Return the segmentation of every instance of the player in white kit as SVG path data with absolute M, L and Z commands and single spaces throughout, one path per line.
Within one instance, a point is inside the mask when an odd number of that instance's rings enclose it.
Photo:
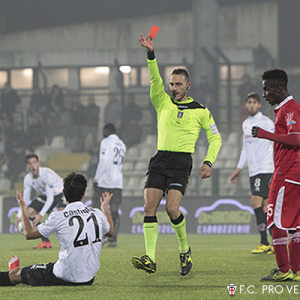
M 20 192 L 17 192 L 17 199 L 22 212 L 24 227 L 24 232 L 26 239 L 36 239 L 42 236 L 49 237 L 53 232 L 59 240 L 61 247 L 58 261 L 54 263 L 32 265 L 27 267 L 20 268 L 18 258 L 15 257 L 9 262 L 10 272 L 0 272 L 0 286 L 7 286 L 22 283 L 34 286 L 63 285 L 91 285 L 100 266 L 99 260 L 102 247 L 102 241 L 105 235 L 109 236 L 113 236 L 113 222 L 110 215 L 109 208 L 109 204 L 112 194 L 106 193 L 101 196 L 101 207 L 102 211 L 96 208 L 86 207 L 82 201 L 86 190 L 87 182 L 83 175 L 73 173 L 64 178 L 64 188 L 63 192 L 68 204 L 65 209 L 61 211 L 55 211 L 49 216 L 45 223 L 41 224 L 36 227 L 32 227 L 28 217 L 26 204 Z
M 106 123 L 103 129 L 103 133 L 104 139 L 101 141 L 99 153 L 99 160 L 94 180 L 94 184 L 93 207 L 99 207 L 99 201 L 96 201 L 102 193 L 109 192 L 113 194 L 110 204 L 111 213 L 114 224 L 114 236 L 108 239 L 110 247 L 116 247 L 117 243 L 117 236 L 120 222 L 119 221 L 119 215 L 118 211 L 121 204 L 123 184 L 123 174 L 122 172 L 123 164 L 126 152 L 126 147 L 123 141 L 117 136 L 115 126 L 110 123 Z
M 268 196 L 270 183 L 274 169 L 273 156 L 273 142 L 265 139 L 256 139 L 252 137 L 251 130 L 253 126 L 258 126 L 270 132 L 274 132 L 274 123 L 260 112 L 261 104 L 259 96 L 257 93 L 249 93 L 246 98 L 246 107 L 250 116 L 244 121 L 242 126 L 243 130 L 243 146 L 237 167 L 230 177 L 232 183 L 236 183 L 241 170 L 247 163 L 249 173 L 251 190 L 252 194 L 251 199 L 251 204 L 254 210 L 256 218 L 259 233 L 261 237 L 261 241 L 259 246 L 251 251 L 252 254 L 273 253 L 273 247 L 269 244 L 267 239 L 266 212 L 266 207 Z
M 28 213 L 30 220 L 32 220 L 34 225 L 38 225 L 45 214 L 49 214 L 53 209 L 55 207 L 62 210 L 66 205 L 62 195 L 63 183 L 63 179 L 56 173 L 52 169 L 41 167 L 38 156 L 33 153 L 27 155 L 25 158 L 26 167 L 28 172 L 24 179 L 24 200 L 28 207 Z M 47 238 L 42 236 L 42 241 L 34 248 L 37 249 L 52 248 L 52 242 Z M 18 228 L 19 223 L 21 220 L 21 210 L 19 209 L 16 219 L 16 227 Z M 32 189 L 39 193 L 39 196 L 32 200 L 30 204 Z

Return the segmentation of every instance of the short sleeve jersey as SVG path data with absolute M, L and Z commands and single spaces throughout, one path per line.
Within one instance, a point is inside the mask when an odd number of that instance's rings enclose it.
M 276 107 L 275 108 L 275 134 L 283 134 L 287 135 L 300 134 L 300 104 L 295 101 L 292 96 L 289 96 Z M 289 177 L 289 179 L 293 179 L 300 182 L 300 148 L 296 146 L 291 146 L 285 145 L 274 141 L 274 156 L 275 172 L 280 175 L 285 175 Z
M 123 164 L 126 152 L 126 147 L 123 141 L 115 134 L 112 134 L 107 137 L 103 139 L 100 146 L 99 155 L 99 161 L 96 172 L 95 177 L 98 187 L 104 188 L 117 189 L 123 189 L 123 172 L 122 174 Z
M 109 223 L 103 213 L 98 209 L 87 207 L 80 201 L 76 201 L 67 205 L 64 210 L 51 213 L 45 223 L 38 225 L 38 230 L 42 236 L 49 237 L 53 232 L 59 240 L 61 247 L 58 260 L 54 265 L 53 273 L 58 278 L 71 282 L 81 283 L 90 281 L 95 275 L 99 269 L 100 265 L 99 257 L 101 253 L 103 237 L 110 229 Z

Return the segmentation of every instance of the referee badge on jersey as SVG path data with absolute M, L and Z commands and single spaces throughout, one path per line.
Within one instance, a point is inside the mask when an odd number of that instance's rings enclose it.
M 181 111 L 179 111 L 177 115 L 177 118 L 180 119 L 183 117 L 183 112 Z

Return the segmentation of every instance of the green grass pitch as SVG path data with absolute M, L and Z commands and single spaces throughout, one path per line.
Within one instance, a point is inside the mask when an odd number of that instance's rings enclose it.
M 232 299 L 227 292 L 227 285 L 233 282 L 237 287 L 237 292 L 233 299 L 300 299 L 300 284 L 295 282 L 283 283 L 261 283 L 258 279 L 275 267 L 275 255 L 251 255 L 250 250 L 257 245 L 258 235 L 188 235 L 189 241 L 192 249 L 193 265 L 192 272 L 183 278 L 179 273 L 178 243 L 175 236 L 169 235 L 160 235 L 157 250 L 157 272 L 153 274 L 147 274 L 140 270 L 133 269 L 129 259 L 135 255 L 139 256 L 144 254 L 144 243 L 142 235 L 120 235 L 117 248 L 103 247 L 101 258 L 101 266 L 93 285 L 86 287 L 33 287 L 21 284 L 16 287 L 0 287 L 0 299 L 40 299 L 86 299 L 90 300 L 97 299 L 179 299 L 184 300 L 188 299 L 203 300 L 211 299 L 216 300 Z M 39 250 L 31 249 L 39 241 L 26 241 L 22 235 L 0 235 L 0 271 L 7 271 L 7 261 L 14 255 L 19 255 L 22 266 L 39 263 L 55 262 L 59 251 L 59 244 L 55 237 L 51 238 L 55 246 L 51 249 Z M 245 285 L 242 291 L 240 285 Z M 246 292 L 248 287 L 250 293 Z

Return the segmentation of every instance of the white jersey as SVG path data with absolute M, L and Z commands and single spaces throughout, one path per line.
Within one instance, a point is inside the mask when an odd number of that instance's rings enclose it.
M 61 247 L 58 260 L 54 265 L 53 272 L 56 277 L 69 282 L 81 283 L 90 281 L 96 274 L 100 266 L 99 258 L 101 253 L 103 236 L 110 231 L 110 226 L 105 216 L 99 209 L 87 207 L 80 200 L 67 205 L 64 210 L 52 212 L 45 223 L 38 225 L 38 230 L 41 235 L 48 238 L 53 232 L 59 240 Z
M 94 181 L 97 182 L 97 186 L 102 188 L 106 188 L 115 189 L 113 188 L 122 189 L 123 187 L 123 176 L 122 171 L 124 158 L 126 153 L 126 147 L 123 141 L 115 134 L 112 134 L 107 137 L 103 139 L 100 145 L 99 157 L 99 161 L 96 172 Z
M 242 169 L 247 162 L 250 177 L 260 174 L 273 173 L 274 169 L 273 154 L 273 142 L 266 139 L 260 139 L 252 137 L 251 131 L 253 126 L 257 126 L 265 130 L 270 132 L 274 132 L 274 123 L 260 112 L 254 116 L 250 116 L 244 121 L 242 126 L 243 130 L 243 147 L 240 155 L 240 159 L 238 163 L 237 168 Z
M 42 217 L 45 215 L 52 204 L 55 196 L 61 194 L 63 189 L 63 179 L 56 173 L 52 170 L 48 168 L 43 167 L 39 167 L 39 177 L 35 178 L 33 176 L 30 172 L 24 177 L 24 199 L 27 205 L 30 200 L 32 188 L 36 191 L 43 195 L 46 195 L 47 199 L 42 209 L 39 213 Z M 17 215 L 20 219 L 21 213 L 20 208 Z

